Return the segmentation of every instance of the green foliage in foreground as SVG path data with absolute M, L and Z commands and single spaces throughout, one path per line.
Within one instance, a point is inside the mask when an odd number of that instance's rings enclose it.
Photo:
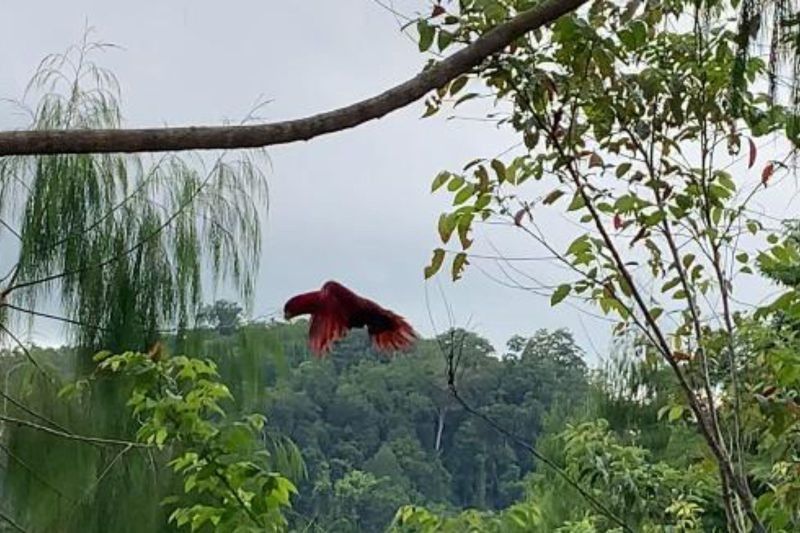
M 216 366 L 212 361 L 188 358 L 183 356 L 154 359 L 148 354 L 128 352 L 120 355 L 98 354 L 95 359 L 99 361 L 98 370 L 132 376 L 134 385 L 128 404 L 141 423 L 136 435 L 137 440 L 161 449 L 170 446 L 172 459 L 168 463 L 183 485 L 183 493 L 166 497 L 163 503 L 176 507 L 168 519 L 179 527 L 188 524 L 193 532 L 209 521 L 216 531 L 280 531 L 286 528 L 280 508 L 289 504 L 290 495 L 296 492 L 293 484 L 275 470 L 270 454 L 257 440 L 266 422 L 262 415 L 254 414 L 235 421 L 228 421 L 221 402 L 232 399 L 230 391 L 218 378 Z

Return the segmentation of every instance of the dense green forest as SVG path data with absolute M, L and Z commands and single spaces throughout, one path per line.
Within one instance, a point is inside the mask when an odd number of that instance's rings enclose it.
M 424 5 L 424 14 L 410 17 L 420 53 L 450 57 L 366 108 L 409 97 L 433 70 L 438 86 L 426 95 L 424 117 L 449 114 L 471 99 L 494 103 L 481 119 L 508 130 L 518 142 L 501 154 L 485 154 L 433 175 L 430 188 L 447 206 L 430 230 L 439 240 L 418 280 L 447 276 L 455 283 L 490 261 L 499 269 L 498 290 L 515 289 L 520 297 L 544 297 L 530 313 L 530 328 L 499 347 L 456 323 L 448 307 L 449 329 L 396 354 L 378 350 L 376 325 L 329 301 L 307 308 L 313 321 L 248 320 L 241 305 L 209 296 L 224 285 L 246 308 L 256 295 L 268 183 L 264 150 L 225 150 L 200 158 L 169 151 L 153 156 L 109 150 L 8 149 L 19 136 L 0 132 L 8 156 L 0 157 L 0 244 L 6 272 L 0 272 L 0 495 L 0 531 L 65 532 L 147 531 L 518 532 L 799 531 L 800 527 L 800 229 L 795 212 L 797 157 L 800 140 L 800 17 L 792 0 L 604 0 L 565 3 L 523 0 L 461 0 Z M 100 140 L 123 125 L 115 76 L 95 61 L 106 46 L 85 38 L 82 43 L 44 59 L 27 89 L 29 128 L 56 139 L 93 129 Z M 539 330 L 543 303 L 594 315 L 614 335 L 610 347 L 590 362 L 567 330 Z M 25 331 L 54 324 L 67 328 L 64 348 L 42 348 L 26 342 Z M 486 228 L 503 228 L 523 238 L 530 256 L 511 257 L 495 246 Z M 326 133 L 361 123 L 346 110 L 322 117 Z M 321 331 L 339 339 L 324 358 L 308 350 Z M 298 261 L 309 256 L 298 238 Z M 360 300 L 359 314 L 377 306 Z M 336 221 L 318 229 L 328 236 Z
M 626 440 L 639 452 L 672 459 L 675 468 L 683 464 L 692 433 L 681 427 L 666 430 L 654 422 L 659 408 L 666 404 L 663 391 L 651 391 L 646 406 L 633 401 L 629 391 L 612 391 L 612 378 L 618 386 L 633 387 L 633 375 L 620 375 L 621 367 L 591 373 L 570 334 L 565 331 L 540 331 L 530 337 L 513 337 L 501 353 L 475 333 L 459 329 L 419 343 L 412 352 L 389 358 L 373 351 L 364 332 L 353 333 L 324 360 L 312 357 L 307 348 L 307 323 L 240 323 L 240 306 L 226 302 L 206 307 L 205 327 L 187 333 L 181 347 L 215 362 L 224 383 L 230 383 L 237 405 L 227 405 L 229 412 L 258 411 L 266 416 L 270 433 L 291 439 L 284 443 L 299 463 L 286 470 L 298 487 L 288 523 L 297 530 L 342 531 L 379 531 L 388 528 L 399 508 L 413 503 L 451 515 L 467 508 L 487 512 L 505 509 L 537 490 L 537 504 L 552 506 L 547 520 L 554 526 L 570 518 L 578 518 L 588 509 L 562 500 L 562 486 L 550 487 L 551 477 L 537 467 L 535 457 L 520 443 L 549 442 L 555 453 L 565 430 L 607 434 L 610 419 L 616 432 L 642 431 Z M 512 435 L 504 435 L 456 401 L 447 387 L 447 352 L 453 346 L 461 353 L 458 386 L 467 406 L 493 419 Z M 6 467 L 14 471 L 41 459 L 24 435 L 10 441 L 8 450 L 17 460 Z M 33 350 L 36 359 L 54 364 L 76 357 L 74 349 Z M 21 353 L 4 356 L 5 370 L 25 361 Z M 153 489 L 168 493 L 172 484 L 164 472 Z M 43 489 L 31 478 L 26 497 L 34 497 Z M 70 493 L 68 484 L 56 490 L 55 502 Z M 171 338 L 165 351 L 177 354 L 178 340 Z M 15 416 L 26 415 L 11 404 L 6 412 Z

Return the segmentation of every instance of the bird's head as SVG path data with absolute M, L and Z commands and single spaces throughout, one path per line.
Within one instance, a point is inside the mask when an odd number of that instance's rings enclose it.
M 297 316 L 310 313 L 313 309 L 309 302 L 311 296 L 303 294 L 305 295 L 299 295 L 291 298 L 284 304 L 284 319 L 288 321 Z

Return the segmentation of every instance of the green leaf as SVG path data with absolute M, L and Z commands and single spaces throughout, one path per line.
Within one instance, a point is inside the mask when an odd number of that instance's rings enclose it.
M 106 359 L 112 355 L 110 351 L 100 351 L 93 356 L 93 361 L 96 362 L 100 362 Z
M 436 177 L 433 181 L 432 186 L 431 192 L 435 192 L 437 190 L 442 186 L 449 180 L 452 175 L 451 173 L 446 171 L 441 171 Z
M 617 199 L 614 206 L 616 210 L 622 213 L 627 213 L 633 210 L 636 205 L 636 202 L 633 196 L 626 194 Z
M 474 195 L 475 191 L 475 186 L 472 184 L 467 184 L 457 193 L 453 201 L 453 205 L 459 205 L 465 202 Z
M 473 99 L 481 95 L 478 93 L 471 92 L 463 95 L 456 100 L 453 104 L 453 108 L 457 107 L 463 103 Z
M 474 207 L 477 212 L 487 207 L 490 203 L 492 199 L 491 194 L 483 194 L 478 197 L 475 203 Z
M 157 446 L 161 447 L 165 441 L 167 437 L 167 432 L 166 428 L 162 427 L 156 431 L 155 436 L 155 442 Z
M 495 22 L 502 20 L 506 17 L 507 11 L 505 7 L 499 2 L 495 1 L 490 1 L 492 2 L 487 2 L 483 9 L 487 17 L 491 20 Z
M 463 75 L 454 80 L 451 84 L 449 90 L 451 96 L 455 96 L 460 90 L 464 88 L 470 77 Z
M 647 37 L 647 26 L 643 21 L 639 20 L 634 20 L 630 25 L 630 27 L 633 32 L 636 39 L 637 44 L 641 45 L 645 44 Z
M 452 277 L 453 281 L 459 280 L 462 276 L 466 265 L 469 264 L 467 258 L 467 254 L 463 252 L 457 254 L 453 261 L 452 268 Z
M 444 249 L 438 248 L 433 251 L 433 256 L 431 259 L 431 264 L 425 267 L 425 279 L 429 279 L 433 277 L 439 270 L 441 268 L 444 261 Z
M 548 194 L 543 200 L 543 203 L 547 205 L 553 204 L 555 202 L 565 194 L 565 192 L 561 190 L 556 189 Z
M 77 387 L 74 383 L 69 383 L 63 387 L 59 390 L 57 396 L 58 398 L 69 397 L 75 392 Z
M 621 164 L 616 168 L 615 173 L 617 177 L 617 178 L 621 178 L 629 171 L 631 167 L 631 163 L 626 162 Z
M 457 176 L 453 176 L 449 182 L 447 187 L 449 192 L 454 192 L 462 187 L 465 182 L 464 178 Z
M 424 19 L 420 19 L 417 23 L 417 30 L 419 34 L 419 52 L 425 52 L 430 48 L 433 42 L 435 34 L 435 27 L 431 25 Z
M 673 422 L 681 418 L 684 411 L 684 407 L 680 405 L 676 405 L 671 407 L 668 412 L 668 421 Z
M 468 248 L 472 245 L 472 241 L 468 237 L 468 233 L 471 227 L 472 219 L 473 221 L 474 215 L 472 214 L 460 216 L 458 223 L 458 233 L 462 248 L 466 250 Z
M 441 53 L 453 42 L 454 36 L 452 33 L 440 28 L 438 33 L 437 40 L 437 45 Z
M 493 159 L 490 164 L 494 170 L 497 176 L 500 183 L 506 182 L 506 168 L 504 164 L 500 161 L 496 159 Z
M 555 306 L 565 299 L 571 292 L 571 285 L 567 284 L 562 284 L 557 288 L 551 297 L 551 306 Z
M 444 214 L 440 215 L 438 226 L 438 230 L 440 238 L 443 243 L 447 243 L 456 227 L 456 217 L 452 214 Z
M 578 237 L 571 243 L 566 252 L 567 255 L 577 255 L 581 253 L 585 253 L 591 249 L 591 245 L 589 239 L 587 235 L 583 235 Z
M 664 220 L 664 215 L 662 211 L 656 211 L 644 217 L 644 225 L 648 227 L 652 227 L 658 225 Z
M 580 193 L 575 193 L 571 203 L 570 204 L 567 209 L 567 211 L 573 211 L 578 210 L 586 206 L 583 197 Z
M 717 177 L 719 182 L 722 186 L 731 191 L 736 191 L 736 186 L 731 177 L 728 173 L 724 172 L 718 172 Z
M 675 277 L 663 285 L 661 290 L 662 292 L 666 292 L 674 288 L 680 283 L 680 279 L 679 277 Z

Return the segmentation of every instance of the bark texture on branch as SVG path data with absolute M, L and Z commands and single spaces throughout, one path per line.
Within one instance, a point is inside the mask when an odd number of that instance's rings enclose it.
M 306 140 L 321 135 L 355 127 L 413 103 L 428 93 L 478 65 L 488 57 L 502 50 L 517 38 L 550 22 L 588 2 L 588 0 L 547 0 L 491 30 L 471 44 L 405 82 L 371 98 L 341 108 L 299 119 L 260 125 L 175 127 L 138 129 L 57 130 L 0 132 L 0 156 L 81 153 L 146 152 L 215 149 L 254 148 Z

